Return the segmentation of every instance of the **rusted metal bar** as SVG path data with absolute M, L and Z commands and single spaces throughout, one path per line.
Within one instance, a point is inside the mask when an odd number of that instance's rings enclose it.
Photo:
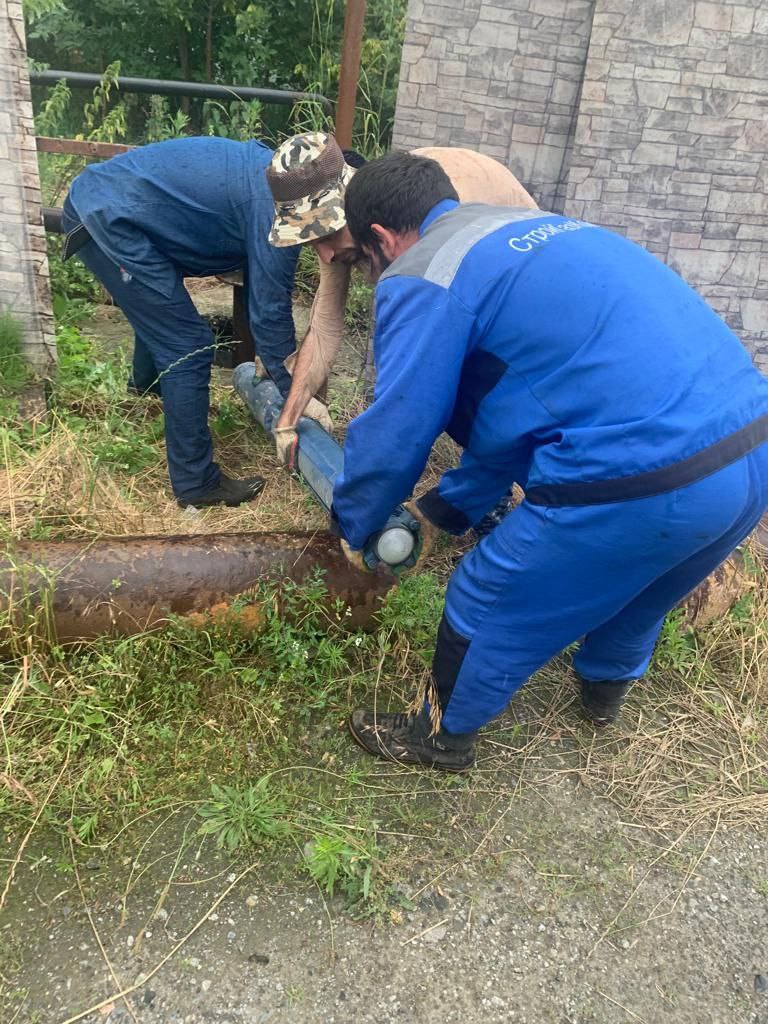
M 86 156 L 105 159 L 131 151 L 137 147 L 130 145 L 73 139 L 38 136 L 35 141 L 38 152 Z
M 366 0 L 347 0 L 343 36 L 338 96 L 335 124 L 335 137 L 342 148 L 351 148 L 354 122 L 366 4 Z
M 321 94 L 288 90 L 172 80 L 161 80 L 138 77 L 118 76 L 115 81 L 120 91 L 158 95 L 181 96 L 225 101 L 234 99 L 257 100 L 266 103 L 290 105 L 307 101 L 319 102 L 326 110 L 330 110 L 330 101 Z M 57 70 L 31 71 L 29 77 L 32 85 L 52 86 L 62 79 L 71 87 L 95 88 L 103 82 L 102 74 Z
M 81 541 L 47 542 L 20 541 L 0 561 L 0 615 L 8 624 L 0 632 L 6 641 L 13 628 L 36 629 L 63 643 L 105 635 L 130 635 L 167 626 L 169 615 L 184 617 L 193 627 L 234 614 L 246 628 L 258 627 L 259 607 L 252 603 L 253 588 L 267 577 L 300 582 L 322 568 L 331 611 L 339 599 L 349 611 L 344 620 L 354 627 L 370 627 L 383 597 L 396 580 L 385 568 L 369 574 L 352 569 L 340 549 L 337 539 L 326 533 L 254 533 L 233 535 L 228 534 L 105 538 L 89 543 Z
M 47 542 L 20 541 L 0 559 L 0 643 L 6 644 L 15 630 L 43 634 L 64 644 L 105 635 L 131 635 L 165 627 L 173 614 L 197 628 L 215 621 L 238 621 L 243 628 L 258 630 L 262 613 L 253 589 L 265 579 L 288 579 L 299 584 L 318 569 L 323 569 L 330 614 L 338 600 L 350 612 L 343 617 L 352 627 L 372 627 L 383 598 L 397 580 L 384 566 L 372 574 L 352 569 L 340 550 L 337 539 L 326 533 L 254 533 L 106 538 L 89 543 L 81 541 Z M 754 585 L 745 571 L 741 551 L 735 553 L 680 604 L 686 624 L 697 628 L 725 615 L 735 602 Z
M 245 362 L 253 363 L 256 354 L 254 340 L 250 328 L 247 303 L 248 297 L 245 283 L 233 284 L 233 309 L 232 313 L 233 327 L 233 333 L 238 340 L 232 350 L 232 366 L 235 367 Z

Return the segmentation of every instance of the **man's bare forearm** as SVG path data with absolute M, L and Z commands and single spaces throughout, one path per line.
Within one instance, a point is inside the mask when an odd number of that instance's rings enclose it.
M 322 387 L 337 356 L 343 334 L 344 312 L 349 285 L 351 267 L 341 264 L 320 265 L 320 281 L 310 315 L 310 325 L 292 369 L 292 384 L 277 425 L 282 428 L 293 426 L 297 423 L 311 397 Z
M 313 395 L 324 383 L 324 379 L 313 386 L 313 380 L 312 369 L 316 361 L 316 355 L 312 350 L 315 343 L 309 333 L 305 338 L 300 348 L 292 370 L 292 383 L 277 423 L 278 428 L 295 426 L 304 411 L 309 400 Z

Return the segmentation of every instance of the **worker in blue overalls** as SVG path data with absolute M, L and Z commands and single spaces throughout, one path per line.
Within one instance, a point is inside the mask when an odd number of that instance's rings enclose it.
M 133 384 L 140 393 L 153 392 L 162 395 L 168 463 L 173 492 L 181 505 L 237 505 L 256 496 L 264 484 L 260 476 L 236 481 L 225 476 L 214 460 L 208 423 L 209 387 L 214 341 L 210 328 L 196 310 L 184 286 L 184 277 L 213 275 L 243 269 L 246 274 L 248 316 L 258 356 L 284 395 L 292 382 L 283 362 L 297 349 L 291 302 L 298 247 L 278 249 L 268 243 L 275 208 L 265 173 L 273 154 L 264 144 L 198 136 L 149 145 L 86 168 L 73 182 L 64 206 L 65 257 L 76 251 L 124 312 L 135 333 Z
M 350 233 L 382 273 L 376 292 L 375 356 L 378 374 L 374 402 L 348 429 L 342 475 L 334 487 L 333 512 L 347 556 L 359 567 L 366 540 L 413 490 L 437 436 L 444 430 L 465 449 L 460 462 L 412 507 L 427 533 L 437 528 L 459 535 L 483 518 L 515 480 L 526 490 L 526 499 L 464 558 L 450 580 L 433 663 L 432 700 L 416 715 L 354 711 L 350 731 L 367 751 L 395 760 L 461 772 L 473 763 L 476 732 L 502 711 L 528 677 L 569 644 L 580 643 L 574 658 L 584 710 L 598 726 L 613 720 L 631 684 L 646 672 L 665 614 L 716 567 L 756 525 L 768 503 L 768 387 L 736 337 L 695 292 L 644 248 L 583 221 L 540 211 L 457 204 L 455 189 L 436 162 L 402 153 L 381 158 L 360 169 L 347 187 L 345 209 Z

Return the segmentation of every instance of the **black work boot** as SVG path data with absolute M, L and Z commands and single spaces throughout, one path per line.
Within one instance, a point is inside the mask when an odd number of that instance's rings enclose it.
M 592 682 L 579 677 L 581 692 L 581 703 L 583 711 L 596 727 L 603 727 L 614 722 L 618 715 L 625 697 L 635 680 L 621 681 L 610 681 Z
M 222 504 L 231 507 L 235 507 L 256 497 L 264 487 L 265 482 L 264 478 L 257 476 L 240 480 L 232 479 L 221 473 L 219 484 L 198 498 L 192 499 L 178 499 L 178 504 L 184 508 L 189 506 L 200 508 Z
M 433 736 L 428 715 L 424 712 L 417 714 L 370 712 L 359 710 L 352 713 L 348 723 L 349 729 L 356 742 L 369 753 L 397 763 L 421 765 L 458 773 L 468 770 L 474 762 L 475 756 L 474 740 L 477 733 L 454 735 L 441 730 Z

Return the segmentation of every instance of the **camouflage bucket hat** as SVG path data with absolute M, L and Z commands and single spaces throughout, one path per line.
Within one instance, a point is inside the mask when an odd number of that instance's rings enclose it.
M 318 132 L 292 137 L 278 147 L 266 171 L 266 176 L 275 204 L 275 216 L 269 238 L 271 245 L 279 247 L 297 245 L 328 236 L 345 226 L 344 197 L 346 187 L 355 171 L 345 162 L 343 154 L 334 137 L 328 133 Z

